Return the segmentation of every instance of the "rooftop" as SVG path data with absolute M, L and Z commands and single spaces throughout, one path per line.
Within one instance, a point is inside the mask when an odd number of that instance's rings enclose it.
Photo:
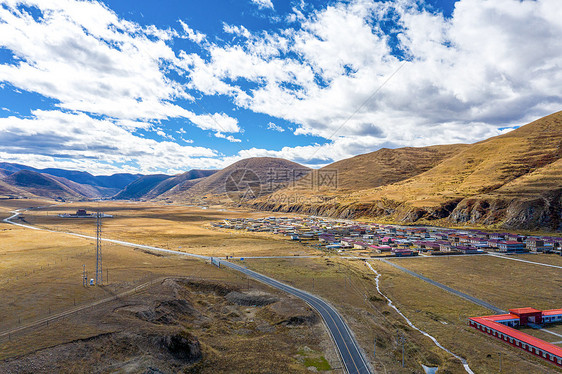
M 516 315 L 526 314 L 533 313 L 541 313 L 541 311 L 534 308 L 528 307 L 523 307 L 525 308 L 520 308 L 510 309 L 509 312 Z
M 562 348 L 529 335 L 512 328 L 506 326 L 496 322 L 490 320 L 485 317 L 475 317 L 470 319 L 492 329 L 516 339 L 520 340 L 520 341 L 538 348 L 548 352 L 557 356 L 562 357 Z

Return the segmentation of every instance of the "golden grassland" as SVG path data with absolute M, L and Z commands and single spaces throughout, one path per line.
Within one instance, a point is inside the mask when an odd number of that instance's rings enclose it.
M 131 248 L 112 244 L 103 244 L 103 278 L 107 286 L 101 287 L 82 287 L 83 265 L 86 265 L 88 279 L 92 278 L 95 266 L 95 240 L 88 240 L 54 233 L 32 230 L 0 224 L 0 272 L 1 276 L 0 287 L 3 301 L 0 305 L 0 318 L 3 328 L 18 326 L 39 317 L 43 317 L 65 309 L 114 294 L 132 287 L 145 280 L 165 275 L 189 275 L 213 278 L 222 277 L 224 273 L 209 266 L 202 266 L 200 262 L 177 256 L 159 256 Z
M 353 262 L 335 258 L 326 258 L 322 259 L 252 259 L 244 261 L 245 266 L 268 275 L 289 284 L 325 298 L 341 312 L 350 326 L 372 365 L 378 371 L 383 372 L 402 373 L 421 372 L 421 364 L 439 366 L 441 372 L 463 372 L 462 366 L 458 360 L 450 360 L 450 356 L 436 347 L 427 339 L 416 333 L 396 314 L 383 302 L 374 285 L 374 276 L 363 272 L 364 264 L 361 260 Z M 406 368 L 401 368 L 401 346 L 398 340 L 400 333 L 409 337 L 405 347 L 406 353 Z M 373 360 L 373 346 L 375 337 L 377 341 L 377 358 Z
M 103 237 L 210 256 L 304 255 L 318 252 L 299 245 L 277 235 L 267 234 L 244 233 L 237 231 L 215 229 L 210 224 L 226 218 L 245 217 L 263 217 L 275 215 L 269 212 L 252 212 L 211 209 L 152 203 L 104 202 L 101 203 L 79 203 L 65 204 L 44 209 L 40 209 L 25 213 L 26 221 L 37 226 L 60 231 L 69 231 L 89 235 L 95 235 L 95 220 L 91 218 L 76 219 L 58 217 L 58 213 L 73 213 L 78 209 L 86 209 L 90 211 L 101 210 L 106 214 L 114 215 L 114 218 L 103 219 Z
M 219 269 L 203 262 L 176 255 L 165 255 L 108 243 L 103 243 L 104 287 L 82 287 L 82 265 L 85 265 L 90 279 L 95 263 L 95 241 L 61 234 L 27 229 L 3 223 L 0 226 L 0 292 L 2 299 L 0 306 L 0 327 L 2 331 L 24 325 L 41 318 L 120 293 L 145 282 L 163 277 L 189 277 L 245 289 L 274 291 L 226 269 Z M 191 331 L 200 336 L 207 359 L 198 369 L 200 373 L 211 373 L 217 368 L 227 371 L 243 373 L 246 368 L 254 368 L 256 372 L 306 372 L 306 365 L 318 363 L 323 368 L 326 363 L 336 369 L 340 364 L 325 329 L 319 325 L 297 329 L 275 325 L 276 321 L 264 310 L 261 317 L 254 320 L 274 326 L 273 333 L 260 332 L 250 318 L 224 326 L 224 316 L 214 313 L 215 321 L 209 326 L 190 326 Z M 0 341 L 0 359 L 24 354 L 76 340 L 114 331 L 114 327 L 103 321 L 95 323 L 87 321 L 91 314 L 81 312 L 13 335 L 7 340 Z M 289 251 L 284 242 L 265 238 L 245 238 L 230 239 L 230 235 L 199 227 L 215 217 L 211 214 L 204 218 L 199 210 L 182 208 L 185 216 L 172 211 L 163 221 L 174 227 L 173 220 L 181 216 L 174 229 L 184 234 L 174 244 L 185 244 L 185 240 L 219 243 L 214 236 L 221 235 L 235 242 L 234 248 L 241 252 L 246 247 L 250 254 L 255 247 L 271 242 L 270 248 Z M 115 226 L 105 225 L 110 219 L 104 220 L 104 232 L 122 234 L 119 238 L 133 241 L 138 238 L 148 238 L 147 243 L 162 246 L 164 223 L 153 217 L 157 212 L 141 209 L 124 211 L 132 207 L 118 204 L 116 209 L 123 218 Z M 70 229 L 92 235 L 94 220 L 63 221 L 60 226 L 49 223 L 50 227 L 61 231 Z M 130 301 L 131 297 L 126 297 L 95 308 L 102 314 L 111 314 L 112 309 Z M 27 211 L 24 215 L 26 221 L 57 218 Z M 301 300 L 291 300 L 289 310 L 303 308 Z M 200 303 L 212 309 L 214 303 L 212 294 Z M 144 211 L 146 223 L 138 215 L 139 211 Z M 223 328 L 232 330 L 228 335 L 221 334 Z M 135 234 L 135 230 L 143 230 L 144 234 Z M 238 334 L 234 324 L 243 330 Z M 3 211 L 9 211 L 13 206 L 4 207 Z M 185 222 L 195 222 L 192 227 Z M 156 230 L 149 230 L 159 223 Z M 135 226 L 122 229 L 130 224 Z
M 9 341 L 0 342 L 0 360 L 20 356 L 21 363 L 33 363 L 34 368 L 58 369 L 52 371 L 73 372 L 86 372 L 97 371 L 101 364 L 111 360 L 110 368 L 119 372 L 137 372 L 148 365 L 138 365 L 138 361 L 160 358 L 148 351 L 135 355 L 135 340 L 131 345 L 129 337 L 136 337 L 144 341 L 155 341 L 155 337 L 179 332 L 196 337 L 201 344 L 203 358 L 192 367 L 190 372 L 205 373 L 227 372 L 238 373 L 305 373 L 309 367 L 320 361 L 329 372 L 338 367 L 337 357 L 329 342 L 328 334 L 321 324 L 287 326 L 280 322 L 291 317 L 311 314 L 310 309 L 301 301 L 252 282 L 249 293 L 266 293 L 277 297 L 279 301 L 271 305 L 259 307 L 238 305 L 228 302 L 220 292 L 222 288 L 245 291 L 246 281 L 226 269 L 220 281 L 192 280 L 194 286 L 182 287 L 181 296 L 173 296 L 187 301 L 196 312 L 185 316 L 171 314 L 179 323 L 147 323 L 133 314 L 136 309 L 144 310 L 150 306 L 159 305 L 172 296 L 165 286 L 168 281 L 178 284 L 174 277 L 158 282 L 140 293 L 118 299 L 33 329 L 26 334 L 13 336 Z M 0 371 L 10 366 L 11 359 L 0 361 Z M 85 348 L 90 354 L 83 354 Z M 109 369 L 101 366 L 103 372 Z M 44 355 L 51 356 L 45 361 Z
M 562 266 L 562 256 L 555 254 L 545 254 L 541 253 L 535 254 L 530 253 L 526 254 L 518 254 L 512 257 L 518 259 L 535 262 L 558 266 Z
M 490 256 L 478 255 L 480 256 L 451 256 L 436 258 L 406 258 L 390 260 L 395 263 L 429 278 L 475 297 L 486 301 L 502 309 L 506 310 L 513 308 L 530 306 L 540 309 L 552 309 L 561 307 L 562 293 L 562 271 L 558 269 Z M 558 259 L 553 255 L 544 255 L 544 258 Z
M 164 276 L 191 276 L 244 287 L 248 286 L 248 280 L 230 271 L 173 255 L 162 256 L 142 250 L 104 243 L 104 269 L 109 270 L 109 283 L 103 287 L 81 287 L 82 264 L 86 264 L 90 276 L 95 263 L 94 241 L 65 235 L 26 229 L 0 223 L 0 292 L 8 302 L 0 304 L 0 319 L 3 328 L 16 327 L 30 320 L 63 310 L 114 294 L 148 280 Z M 460 362 L 438 348 L 427 338 L 411 329 L 386 303 L 376 291 L 373 273 L 360 261 L 345 260 L 335 256 L 313 259 L 295 257 L 286 259 L 245 259 L 245 266 L 325 298 L 335 306 L 349 323 L 376 370 L 395 373 L 420 372 L 420 364 L 439 365 L 441 372 L 463 372 Z M 173 205 L 119 202 L 65 204 L 23 213 L 26 222 L 57 231 L 71 231 L 95 236 L 95 219 L 62 219 L 55 214 L 74 212 L 78 209 L 101 210 L 116 217 L 103 220 L 103 237 L 201 254 L 219 256 L 302 255 L 323 253 L 316 249 L 269 234 L 213 229 L 209 223 L 223 218 L 272 216 L 271 212 L 226 211 Z M 497 353 L 502 352 L 505 372 L 522 373 L 532 372 L 541 373 L 552 372 L 555 368 L 470 329 L 466 324 L 466 317 L 490 313 L 484 309 L 408 275 L 375 259 L 371 264 L 382 273 L 381 288 L 416 325 L 438 338 L 442 344 L 468 359 L 475 372 L 493 373 L 498 371 Z M 486 256 L 404 259 L 393 261 L 435 280 L 490 302 L 505 309 L 527 305 L 542 308 L 560 307 L 560 270 Z M 322 368 L 322 351 L 332 367 L 338 367 L 325 334 L 313 350 L 321 353 L 302 362 L 315 362 Z M 66 335 L 41 329 L 33 337 L 50 344 L 60 343 Z M 33 347 L 31 336 L 25 335 L 19 343 L 12 342 L 10 348 L 0 346 L 0 354 L 13 354 L 23 347 Z M 406 335 L 406 369 L 400 368 L 401 348 L 397 338 L 399 332 Z M 548 255 L 525 255 L 525 259 L 559 264 L 560 258 Z M 372 360 L 372 345 L 377 337 L 377 360 Z M 62 328 L 71 328 L 72 323 L 65 319 L 58 322 Z M 0 211 L 8 212 L 15 207 L 0 204 Z M 86 335 L 94 333 L 87 325 L 83 330 Z M 216 329 L 212 339 L 220 340 Z M 238 356 L 238 368 L 244 364 Z M 251 288 L 257 287 L 254 282 L 249 282 Z M 229 344 L 237 345 L 234 337 Z M 252 347 L 259 348 L 259 340 Z

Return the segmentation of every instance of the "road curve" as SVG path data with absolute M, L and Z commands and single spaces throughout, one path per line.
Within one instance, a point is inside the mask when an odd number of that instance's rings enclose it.
M 227 261 L 221 260 L 221 264 L 231 269 L 242 273 L 260 282 L 288 293 L 302 299 L 318 312 L 324 321 L 327 328 L 337 348 L 347 373 L 352 374 L 370 374 L 372 371 L 355 338 L 349 327 L 335 308 L 325 301 L 318 297 L 294 287 L 285 284 L 261 274 L 238 265 Z M 109 242 L 125 246 L 145 249 L 167 253 L 192 257 L 204 260 L 210 260 L 212 257 L 150 246 L 137 244 L 124 241 L 102 238 L 102 241 Z M 10 221 L 19 215 L 19 211 L 16 211 L 12 216 L 3 220 L 3 222 L 26 228 L 63 234 L 89 239 L 97 239 L 91 236 L 68 232 L 63 232 L 40 228 L 33 226 Z
M 226 261 L 220 261 L 221 265 L 227 267 L 245 274 L 260 282 L 281 290 L 302 299 L 318 312 L 323 319 L 338 349 L 341 358 L 348 373 L 353 374 L 373 373 L 351 331 L 339 313 L 327 302 L 316 296 L 278 281 L 233 263 Z

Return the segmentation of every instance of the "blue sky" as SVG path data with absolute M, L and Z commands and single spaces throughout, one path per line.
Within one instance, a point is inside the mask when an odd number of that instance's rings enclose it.
M 395 147 L 472 142 L 496 135 L 561 109 L 562 97 L 562 8 L 556 0 L 506 0 L 292 1 L 261 0 L 159 1 L 0 0 L 0 160 L 42 167 L 58 167 L 107 174 L 118 172 L 176 173 L 195 168 L 221 168 L 243 158 L 261 156 L 282 157 L 314 167 L 384 147 Z

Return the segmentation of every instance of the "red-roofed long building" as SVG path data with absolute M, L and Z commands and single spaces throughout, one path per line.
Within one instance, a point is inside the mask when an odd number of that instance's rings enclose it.
M 534 324 L 562 322 L 562 309 L 548 310 L 542 311 L 532 308 L 519 308 L 517 309 L 510 309 L 508 314 L 478 317 L 469 318 L 469 325 L 487 334 L 502 340 L 511 345 L 517 347 L 558 366 L 562 368 L 562 348 L 517 330 L 511 327 L 524 326 L 530 323 Z

